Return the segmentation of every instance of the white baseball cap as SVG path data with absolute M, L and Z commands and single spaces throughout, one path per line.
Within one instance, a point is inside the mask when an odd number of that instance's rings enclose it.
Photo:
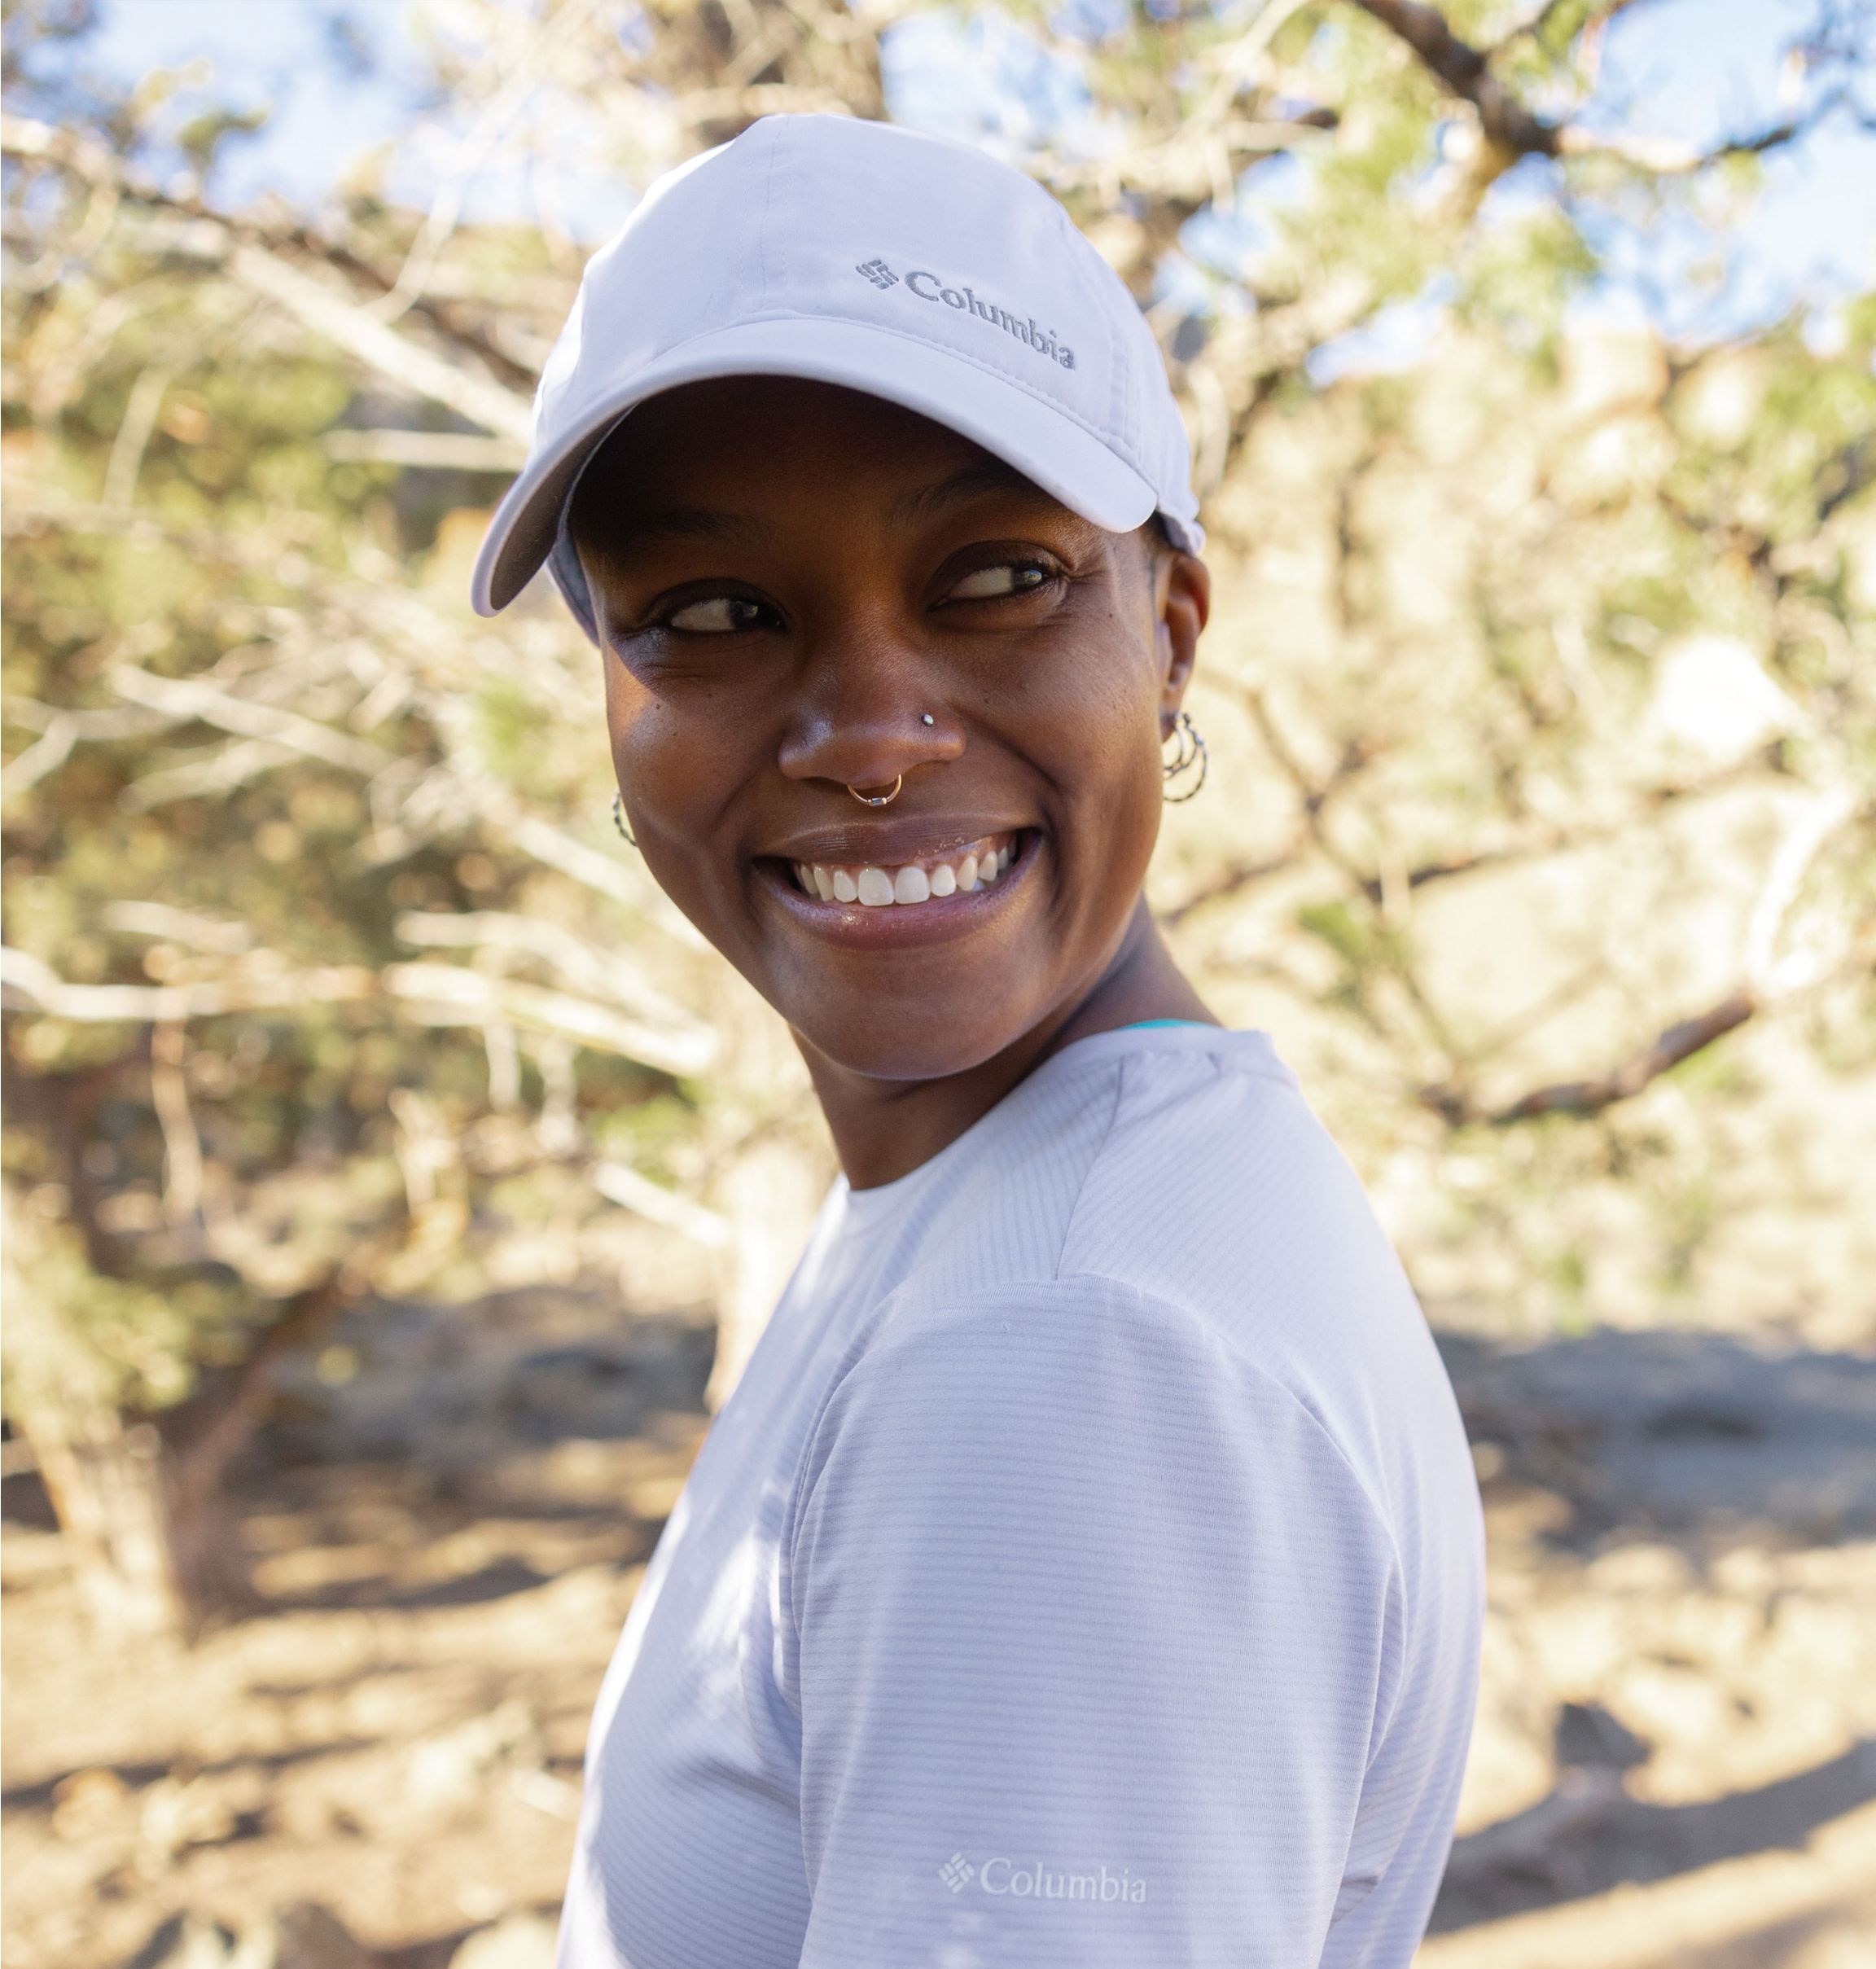
M 1133 530 L 1158 512 L 1173 543 L 1196 552 L 1202 544 L 1186 437 L 1154 337 L 1126 287 L 1050 195 L 1020 173 L 966 145 L 884 124 L 823 114 L 774 115 L 656 181 L 618 235 L 592 259 L 537 389 L 530 458 L 496 512 L 473 572 L 473 606 L 489 616 L 510 603 L 545 561 L 589 634 L 594 625 L 584 580 L 563 524 L 580 472 L 624 415 L 661 391 L 706 379 L 763 374 L 815 379 L 858 390 L 910 409 L 971 439 L 1091 522 L 1114 532 Z

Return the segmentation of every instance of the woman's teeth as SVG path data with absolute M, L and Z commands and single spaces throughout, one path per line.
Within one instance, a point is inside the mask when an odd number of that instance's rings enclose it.
M 997 882 L 1016 858 L 1013 840 L 982 844 L 950 861 L 914 862 L 901 866 L 836 866 L 797 863 L 791 865 L 797 884 L 807 895 L 825 901 L 860 904 L 870 907 L 914 905 L 971 891 Z

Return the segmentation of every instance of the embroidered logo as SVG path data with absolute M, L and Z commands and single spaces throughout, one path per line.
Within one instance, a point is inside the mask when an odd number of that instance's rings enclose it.
M 993 1857 L 977 1869 L 959 1850 L 936 1868 L 940 1879 L 955 1896 L 975 1879 L 980 1892 L 995 1897 L 1096 1901 L 1108 1904 L 1143 1904 L 1149 1897 L 1146 1880 L 1124 1866 L 1116 1873 L 1101 1862 L 1089 1867 L 1052 1869 L 1039 1861 L 1015 1861 L 1006 1856 Z
M 940 1879 L 953 1894 L 961 1891 L 975 1875 L 975 1868 L 959 1851 L 938 1868 Z
M 923 301 L 971 315 L 1020 341 L 1041 355 L 1068 371 L 1077 366 L 1073 349 L 1057 340 L 1054 331 L 1039 325 L 1032 316 L 1020 318 L 977 295 L 969 285 L 951 286 L 930 270 L 915 270 L 903 277 L 908 292 Z M 899 283 L 901 278 L 879 257 L 856 265 L 855 270 L 883 292 Z

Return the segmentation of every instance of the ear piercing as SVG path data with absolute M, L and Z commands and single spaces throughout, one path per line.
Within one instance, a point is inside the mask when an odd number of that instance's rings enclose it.
M 1163 778 L 1168 783 L 1196 765 L 1198 777 L 1186 790 L 1179 792 L 1163 792 L 1163 800 L 1168 804 L 1181 804 L 1193 798 L 1201 789 L 1208 774 L 1208 749 L 1190 714 L 1182 709 L 1177 713 L 1166 739 L 1175 743 L 1175 756 L 1163 762 Z
M 621 794 L 615 793 L 611 810 L 616 828 L 627 844 L 635 849 L 638 845 L 625 822 Z

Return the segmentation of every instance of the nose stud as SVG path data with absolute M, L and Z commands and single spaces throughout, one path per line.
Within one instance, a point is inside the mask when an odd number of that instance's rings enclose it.
M 929 727 L 935 724 L 935 719 L 934 715 L 927 712 L 921 714 L 921 725 Z

